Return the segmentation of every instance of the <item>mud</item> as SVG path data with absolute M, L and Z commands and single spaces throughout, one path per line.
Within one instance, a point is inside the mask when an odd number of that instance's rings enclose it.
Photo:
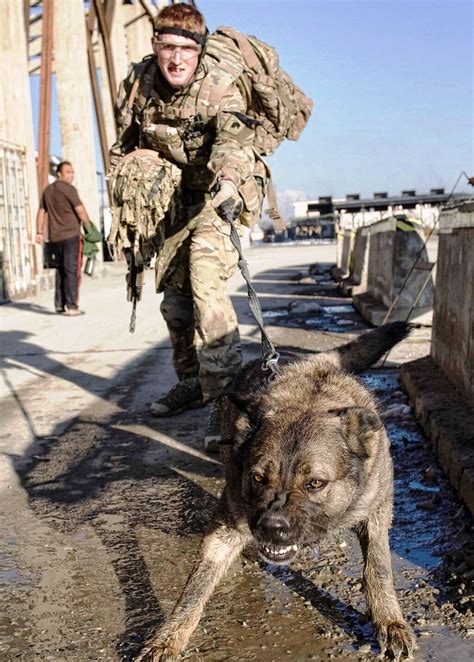
M 2 491 L 0 558 L 0 659 L 40 661 L 131 660 L 147 631 L 171 611 L 196 557 L 200 538 L 210 518 L 222 485 L 219 460 L 202 452 L 200 441 L 208 412 L 205 408 L 167 419 L 151 419 L 146 410 L 150 387 L 159 373 L 170 377 L 169 353 L 150 350 L 133 369 L 111 381 L 102 405 L 95 404 L 77 414 L 65 428 L 34 440 L 24 455 L 10 456 L 17 482 Z M 318 550 L 310 549 L 288 569 L 260 563 L 251 549 L 234 566 L 213 597 L 184 657 L 189 660 L 371 660 L 379 653 L 365 609 L 361 578 L 361 556 L 354 536 L 334 536 Z M 397 368 L 389 360 L 383 368 L 373 369 L 361 377 L 377 397 L 390 436 L 395 466 L 395 512 L 391 538 L 395 577 L 402 609 L 418 635 L 416 660 L 464 661 L 472 659 L 474 628 L 472 582 L 474 559 L 472 521 L 445 479 L 399 385 Z M 346 298 L 339 297 L 323 269 L 318 275 L 321 283 L 296 284 L 284 269 L 275 280 L 275 291 L 286 292 L 290 302 L 297 296 L 315 297 L 322 310 L 291 313 L 291 306 L 266 308 L 273 335 L 295 347 L 302 327 L 310 334 L 306 349 L 319 349 L 326 343 L 339 344 L 367 327 Z M 247 358 L 258 355 L 258 344 L 246 341 Z

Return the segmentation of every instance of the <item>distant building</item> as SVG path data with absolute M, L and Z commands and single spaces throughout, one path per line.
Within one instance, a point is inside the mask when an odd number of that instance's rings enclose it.
M 297 238 L 333 238 L 338 228 L 355 228 L 366 225 L 400 212 L 406 212 L 418 219 L 425 225 L 431 227 L 436 223 L 441 208 L 447 201 L 450 196 L 443 188 L 432 188 L 428 194 L 419 194 L 414 190 L 403 190 L 399 196 L 391 196 L 386 192 L 375 192 L 372 198 L 361 198 L 359 193 L 347 194 L 345 198 L 334 198 L 330 196 L 319 196 L 317 200 L 299 201 L 294 203 L 294 216 L 291 220 L 291 225 L 294 229 Z M 451 197 L 456 200 L 465 199 L 468 194 L 458 193 Z

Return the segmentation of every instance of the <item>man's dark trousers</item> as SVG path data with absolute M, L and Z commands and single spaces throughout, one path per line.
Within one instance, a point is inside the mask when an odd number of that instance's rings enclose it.
M 59 260 L 59 265 L 56 271 L 55 300 L 55 307 L 58 312 L 67 309 L 78 309 L 79 290 L 82 256 L 82 240 L 80 235 L 72 238 L 52 243 L 57 252 Z

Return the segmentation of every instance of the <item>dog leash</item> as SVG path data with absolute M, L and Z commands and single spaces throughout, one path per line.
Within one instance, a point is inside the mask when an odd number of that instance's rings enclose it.
M 261 307 L 255 290 L 252 284 L 248 264 L 243 255 L 240 239 L 237 229 L 234 222 L 234 209 L 232 204 L 226 205 L 227 200 L 219 206 L 222 209 L 225 220 L 229 222 L 231 228 L 230 237 L 231 241 L 239 256 L 238 266 L 247 285 L 248 297 L 248 304 L 254 318 L 261 332 L 261 347 L 262 363 L 261 368 L 263 372 L 268 372 L 267 381 L 271 381 L 276 377 L 278 370 L 278 363 L 280 355 L 276 350 L 272 342 L 265 331 L 263 317 Z

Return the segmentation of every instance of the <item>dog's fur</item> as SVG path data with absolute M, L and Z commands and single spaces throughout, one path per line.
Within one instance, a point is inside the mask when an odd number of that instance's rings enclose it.
M 292 561 L 303 544 L 317 545 L 327 533 L 336 529 L 354 529 L 358 535 L 364 559 L 364 582 L 369 612 L 383 653 L 387 652 L 396 659 L 410 655 L 415 646 L 414 635 L 404 619 L 394 591 L 388 536 L 392 516 L 393 472 L 388 440 L 373 399 L 367 389 L 349 373 L 365 370 L 409 332 L 408 324 L 397 322 L 379 328 L 332 352 L 304 358 L 288 354 L 281 357 L 279 374 L 272 382 L 266 383 L 258 361 L 243 370 L 239 380 L 225 407 L 223 454 L 225 464 L 226 484 L 212 528 L 204 538 L 201 557 L 169 619 L 143 649 L 137 660 L 173 660 L 185 647 L 200 618 L 207 599 L 232 562 L 246 545 L 255 543 L 262 558 L 271 563 L 285 564 Z

